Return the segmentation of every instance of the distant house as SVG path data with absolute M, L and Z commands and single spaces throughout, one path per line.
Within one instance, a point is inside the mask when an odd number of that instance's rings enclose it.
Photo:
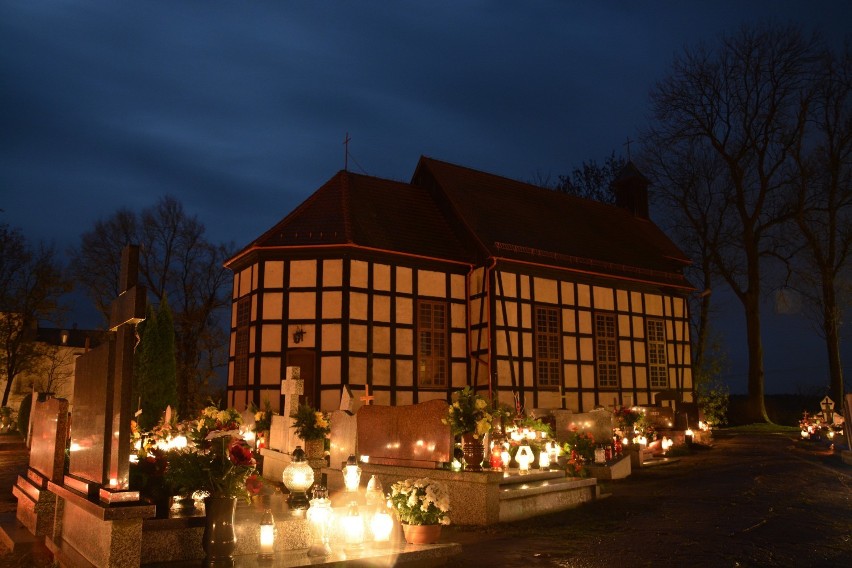
M 76 357 L 101 343 L 105 336 L 105 332 L 96 330 L 84 330 L 73 328 L 68 329 L 38 326 L 29 332 L 30 341 L 34 342 L 38 349 L 38 358 L 31 369 L 16 376 L 11 390 L 8 405 L 16 410 L 24 396 L 34 390 L 40 393 L 49 393 L 53 396 L 65 398 L 73 403 Z
M 425 157 L 419 161 L 410 184 L 340 171 L 286 217 L 225 263 L 234 273 L 228 402 L 238 408 L 267 400 L 280 407 L 280 382 L 287 366 L 300 368 L 307 401 L 324 409 L 337 408 L 344 384 L 359 398 L 367 385 L 375 404 L 401 405 L 448 397 L 466 384 L 507 404 L 535 408 L 566 408 L 580 413 L 600 405 L 653 403 L 655 394 L 673 389 L 687 402 L 693 398 L 687 297 L 693 290 L 682 274 L 689 260 L 648 217 L 648 182 L 630 162 L 615 183 L 617 206 L 606 205 Z

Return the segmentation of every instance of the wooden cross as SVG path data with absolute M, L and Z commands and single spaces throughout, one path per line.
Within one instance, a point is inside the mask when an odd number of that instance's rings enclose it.
M 360 400 L 366 405 L 370 405 L 372 401 L 375 397 L 369 394 L 369 385 L 365 383 L 365 392 L 364 396 L 360 397 Z
M 299 378 L 298 367 L 287 367 L 287 377 L 281 383 L 281 395 L 284 395 L 284 399 L 283 416 L 290 417 L 294 398 L 298 407 L 299 396 L 304 394 L 304 381 Z

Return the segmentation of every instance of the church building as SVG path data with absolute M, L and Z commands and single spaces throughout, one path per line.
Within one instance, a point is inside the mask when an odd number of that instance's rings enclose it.
M 656 393 L 673 390 L 686 403 L 693 400 L 687 297 L 694 290 L 682 273 L 689 260 L 648 217 L 648 180 L 629 162 L 614 183 L 616 205 L 603 204 L 422 156 L 409 183 L 340 171 L 288 215 L 225 263 L 234 275 L 227 403 L 237 408 L 269 401 L 275 410 L 282 408 L 281 380 L 296 368 L 304 384 L 304 400 L 323 410 L 337 409 L 345 385 L 357 397 L 369 394 L 374 404 L 403 405 L 444 398 L 467 385 L 501 403 L 527 408 L 587 411 L 597 406 L 653 404 Z

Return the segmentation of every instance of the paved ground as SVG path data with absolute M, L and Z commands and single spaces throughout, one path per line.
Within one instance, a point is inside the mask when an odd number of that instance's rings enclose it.
M 823 567 L 852 566 L 852 468 L 842 465 L 838 455 L 821 446 L 780 435 L 754 435 L 717 436 L 714 447 L 684 456 L 676 464 L 640 469 L 628 478 L 604 485 L 611 498 L 562 513 L 476 531 L 458 530 L 446 536 L 465 545 L 465 557 L 455 564 L 460 567 L 564 567 L 569 568 L 664 566 L 722 567 Z
M 781 435 L 741 435 L 718 435 L 712 449 L 694 451 L 673 464 L 638 470 L 629 478 L 602 486 L 611 497 L 573 510 L 531 520 L 483 528 L 447 527 L 441 541 L 463 543 L 464 554 L 449 564 L 458 567 L 556 567 L 575 568 L 665 566 L 722 567 L 821 567 L 852 566 L 852 467 L 841 465 L 838 454 L 822 446 Z M 0 512 L 15 511 L 10 489 L 17 472 L 25 468 L 26 451 L 0 444 Z M 0 567 L 49 566 L 44 558 L 1 550 Z

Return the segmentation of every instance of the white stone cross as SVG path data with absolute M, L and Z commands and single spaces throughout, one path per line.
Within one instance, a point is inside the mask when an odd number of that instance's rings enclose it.
M 287 367 L 286 369 L 286 378 L 281 383 L 281 394 L 285 396 L 283 412 L 283 416 L 288 417 L 291 415 L 291 409 L 294 405 L 295 398 L 295 406 L 298 406 L 298 397 L 304 394 L 304 381 L 300 379 L 299 367 Z

